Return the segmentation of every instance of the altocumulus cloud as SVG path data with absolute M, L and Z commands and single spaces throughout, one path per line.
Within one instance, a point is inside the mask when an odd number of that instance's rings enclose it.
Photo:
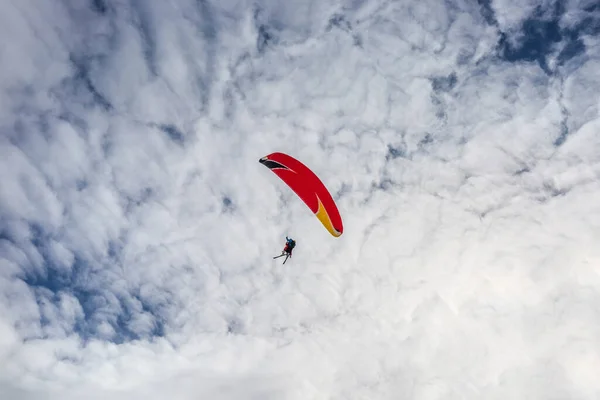
M 591 399 L 599 397 L 600 343 L 600 201 L 600 8 L 595 1 L 481 0 L 357 1 L 268 1 L 6 0 L 0 18 L 0 366 L 0 397 L 9 399 L 165 399 L 400 399 Z M 339 239 L 332 238 L 294 195 L 257 162 L 273 150 L 293 154 L 315 170 L 333 193 L 344 218 L 345 234 Z M 286 234 L 299 240 L 293 259 L 283 266 L 273 260 Z

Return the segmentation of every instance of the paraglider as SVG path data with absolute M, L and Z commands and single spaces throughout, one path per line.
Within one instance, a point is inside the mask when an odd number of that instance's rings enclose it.
M 335 237 L 341 236 L 343 232 L 343 223 L 338 209 L 330 193 L 317 175 L 306 166 L 298 160 L 284 153 L 276 152 L 260 158 L 259 162 L 268 168 L 280 178 L 305 203 L 331 235 Z M 287 255 L 285 262 L 291 256 L 291 252 L 297 243 L 286 237 L 286 246 L 281 255 L 272 258 L 277 258 Z
M 284 260 L 283 264 L 286 264 L 285 263 L 289 257 L 292 257 L 292 252 L 296 245 L 296 241 L 286 236 L 286 243 L 284 248 L 282 251 L 281 255 L 273 257 L 274 259 L 282 257 L 285 255 L 286 257 Z
M 343 226 L 341 217 L 337 207 L 331 195 L 325 186 L 315 173 L 295 158 L 283 153 L 276 152 L 261 158 L 259 162 L 268 168 L 287 184 L 310 209 L 332 236 L 339 237 L 343 232 Z

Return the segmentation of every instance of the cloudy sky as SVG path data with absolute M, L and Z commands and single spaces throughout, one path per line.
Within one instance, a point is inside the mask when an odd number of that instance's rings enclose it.
M 596 0 L 293 0 L 169 0 L 0 0 L 0 398 L 5 399 L 300 399 L 596 399 L 600 397 L 600 108 L 600 7 Z M 276 150 L 294 155 L 316 171 L 335 197 L 344 221 L 344 235 L 334 239 L 296 196 L 257 159 Z M 298 240 L 298 246 L 287 264 L 271 259 L 281 251 L 286 234 Z

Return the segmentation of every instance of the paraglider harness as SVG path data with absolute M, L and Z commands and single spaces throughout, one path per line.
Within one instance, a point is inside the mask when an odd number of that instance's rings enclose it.
M 292 256 L 292 252 L 296 245 L 296 242 L 292 239 L 291 239 L 286 236 L 286 244 L 283 250 L 281 255 L 273 257 L 274 259 L 277 258 L 282 257 L 285 255 L 286 257 L 283 263 L 284 265 L 288 258 Z

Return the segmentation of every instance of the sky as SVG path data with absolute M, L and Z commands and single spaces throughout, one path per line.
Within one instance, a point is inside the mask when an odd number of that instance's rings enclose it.
M 600 193 L 600 10 L 596 0 L 340 0 L 169 0 L 0 0 L 0 398 L 20 400 L 57 399 L 423 399 L 596 399 L 600 397 Z M 344 221 L 344 235 L 334 239 L 291 190 L 257 160 L 276 150 L 295 156 L 317 173 L 334 197 Z M 283 266 L 278 256 L 287 234 L 298 241 L 293 257 Z

